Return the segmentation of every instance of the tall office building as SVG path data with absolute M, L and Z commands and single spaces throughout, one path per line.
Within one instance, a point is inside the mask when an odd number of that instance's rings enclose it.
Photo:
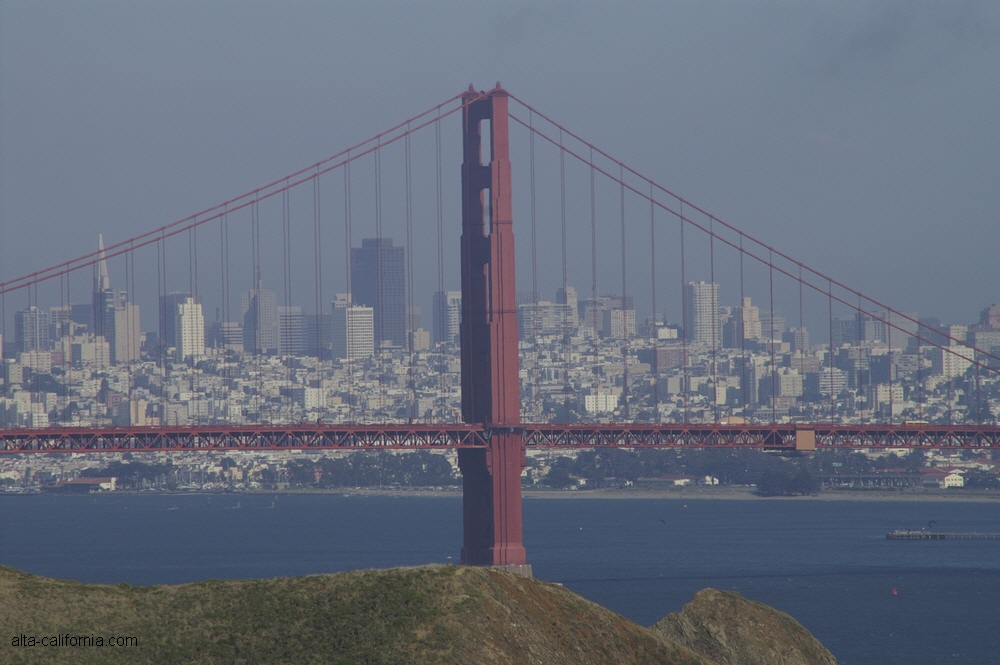
M 196 359 L 205 353 L 205 331 L 204 320 L 201 303 L 197 302 L 195 298 L 187 297 L 184 301 L 176 305 L 176 313 L 174 319 L 175 340 L 177 358 L 180 362 L 190 358 Z
M 95 277 L 93 296 L 93 325 L 95 335 L 103 338 L 108 343 L 111 363 L 134 362 L 140 360 L 141 335 L 140 308 L 129 301 L 127 291 L 111 288 L 104 252 L 103 236 L 99 235 L 99 266 Z
M 49 312 L 32 306 L 15 313 L 15 345 L 18 353 L 37 351 L 46 351 L 50 349 L 49 338 Z
M 404 248 L 393 246 L 392 238 L 370 239 L 363 239 L 361 248 L 351 248 L 351 289 L 354 305 L 371 307 L 373 311 L 375 340 L 379 346 L 386 343 L 405 348 L 407 344 L 407 313 Z
M 579 324 L 578 315 L 578 296 L 575 288 L 569 285 L 565 285 L 556 290 L 556 304 L 570 305 L 572 313 L 572 325 L 574 328 Z
M 69 305 L 49 307 L 49 336 L 50 342 L 54 344 L 62 337 L 71 335 L 72 327 L 72 306 Z
M 610 326 L 610 311 L 615 310 L 634 310 L 632 296 L 609 295 L 582 301 L 578 301 L 579 325 L 585 329 L 589 329 L 595 334 L 599 333 L 606 337 L 610 337 L 612 333 Z
M 518 318 L 520 338 L 526 340 L 544 336 L 566 336 L 571 334 L 576 327 L 576 310 L 568 304 L 561 304 L 544 301 L 539 302 L 522 304 L 518 306 Z
M 206 346 L 216 349 L 228 349 L 238 351 L 243 351 L 243 335 L 242 326 L 239 322 L 231 321 L 216 321 L 206 325 Z
M 780 342 L 784 333 L 787 332 L 787 322 L 786 318 L 778 314 L 771 315 L 769 312 L 761 315 L 761 337 L 762 341 L 771 342 Z
M 460 334 L 461 310 L 461 291 L 436 291 L 433 297 L 433 323 L 432 327 L 435 345 L 445 342 L 454 343 Z
M 159 297 L 161 314 L 163 325 L 163 341 L 166 347 L 179 347 L 176 328 L 177 306 L 186 302 L 191 297 L 191 293 L 173 292 Z
M 743 297 L 742 303 L 737 312 L 742 328 L 742 339 L 759 340 L 762 335 L 762 326 L 760 316 L 759 307 L 752 305 L 750 297 Z
M 350 360 L 356 360 L 370 357 L 374 354 L 375 346 L 374 323 L 374 312 L 373 307 L 353 305 L 349 294 L 338 294 L 338 298 L 334 302 L 332 318 L 333 322 L 332 331 L 332 353 L 334 358 Z
M 259 278 L 257 288 L 242 294 L 241 305 L 243 320 L 243 347 L 245 352 L 261 354 L 274 354 L 278 352 L 279 343 L 277 299 L 276 292 L 260 288 Z
M 279 333 L 279 354 L 289 356 L 304 356 L 307 339 L 307 319 L 300 306 L 277 306 Z
M 719 314 L 718 283 L 708 283 L 703 282 L 689 282 L 685 291 L 686 308 L 685 335 L 689 341 L 705 343 L 710 346 L 721 346 L 722 340 Z

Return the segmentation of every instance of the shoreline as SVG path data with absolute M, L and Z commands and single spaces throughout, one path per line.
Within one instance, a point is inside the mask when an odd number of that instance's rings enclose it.
M 812 495 L 761 497 L 756 495 L 750 486 L 728 486 L 724 487 L 689 487 L 673 489 L 626 488 L 578 489 L 524 489 L 522 495 L 525 500 L 654 499 L 680 501 L 713 499 L 732 500 L 782 501 L 795 500 L 820 501 L 964 502 L 988 503 L 1000 501 L 1000 491 L 980 490 L 938 490 L 910 489 L 898 491 L 879 489 L 846 489 L 824 490 Z M 54 496 L 165 495 L 315 495 L 421 497 L 436 498 L 462 496 L 461 486 L 449 488 L 367 488 L 287 489 L 215 490 L 166 490 L 144 491 L 127 490 L 82 494 L 61 494 L 49 492 L 16 493 L 0 491 L 0 496 L 27 496 L 44 494 Z

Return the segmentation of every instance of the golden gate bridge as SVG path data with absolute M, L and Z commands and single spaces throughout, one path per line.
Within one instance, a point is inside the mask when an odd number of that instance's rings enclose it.
M 280 204 L 282 276 L 285 305 L 291 302 L 293 258 L 291 250 L 291 191 L 312 186 L 314 292 L 317 314 L 323 310 L 322 176 L 343 172 L 345 250 L 352 248 L 352 168 L 371 160 L 375 171 L 373 215 L 380 240 L 386 198 L 382 159 L 390 147 L 402 145 L 405 164 L 404 203 L 408 281 L 407 304 L 412 310 L 414 249 L 411 137 L 429 127 L 435 132 L 434 192 L 437 202 L 438 289 L 443 293 L 442 123 L 453 114 L 461 118 L 462 135 L 460 272 L 461 276 L 460 372 L 462 422 L 420 422 L 413 412 L 402 422 L 281 422 L 281 416 L 247 418 L 258 422 L 221 422 L 171 426 L 162 411 L 159 425 L 12 426 L 0 428 L 0 454 L 115 452 L 335 450 L 362 449 L 456 449 L 463 479 L 464 563 L 530 572 L 521 535 L 521 477 L 528 448 L 673 447 L 748 448 L 794 454 L 826 449 L 994 449 L 1000 446 L 1000 428 L 981 393 L 1000 374 L 1000 357 L 947 331 L 937 330 L 802 263 L 711 214 L 641 174 L 499 87 L 486 91 L 469 90 L 325 160 L 188 217 L 50 267 L 0 283 L 5 331 L 8 295 L 26 294 L 29 308 L 39 304 L 38 290 L 57 284 L 61 303 L 70 303 L 71 277 L 87 270 L 104 271 L 107 261 L 121 257 L 131 292 L 151 250 L 156 254 L 158 297 L 167 295 L 167 244 L 187 241 L 190 291 L 198 293 L 198 229 L 204 240 L 209 223 L 219 224 L 221 308 L 229 319 L 229 218 L 249 211 L 255 289 L 259 288 L 262 263 L 279 248 L 263 248 L 260 207 L 266 200 Z M 538 263 L 551 260 L 537 251 L 536 139 L 558 151 L 561 286 L 567 287 L 572 239 L 590 240 L 590 253 L 578 252 L 579 264 L 590 264 L 592 297 L 598 296 L 599 260 L 617 254 L 598 240 L 597 179 L 617 188 L 621 309 L 625 309 L 629 272 L 646 259 L 628 250 L 629 242 L 647 245 L 653 340 L 665 322 L 658 321 L 658 229 L 662 238 L 667 221 L 678 223 L 680 286 L 687 284 L 685 232 L 707 242 L 710 284 L 724 269 L 716 254 L 725 250 L 738 258 L 741 299 L 745 297 L 745 261 L 767 272 L 771 334 L 762 351 L 770 358 L 762 386 L 770 383 L 769 408 L 756 409 L 750 418 L 723 416 L 724 401 L 715 396 L 693 419 L 689 399 L 692 350 L 687 330 L 680 337 L 680 386 L 675 422 L 660 422 L 657 340 L 652 355 L 652 417 L 641 423 L 631 415 L 628 334 L 622 335 L 622 422 L 522 422 L 523 385 L 515 267 L 514 210 L 510 131 L 512 125 L 528 132 L 532 298 L 538 302 Z M 975 393 L 976 409 L 966 409 L 960 422 L 935 422 L 897 417 L 892 370 L 888 376 L 888 409 L 860 409 L 859 423 L 837 418 L 834 361 L 833 306 L 884 326 L 888 336 L 910 337 L 918 348 L 935 349 L 945 358 L 960 358 Z M 797 291 L 801 330 L 806 296 L 826 301 L 830 326 L 828 363 L 814 372 L 820 383 L 829 379 L 829 408 L 793 418 L 778 415 L 778 352 L 774 335 L 776 277 Z M 590 227 L 580 232 L 568 230 L 567 157 L 589 175 Z M 707 363 L 700 371 L 719 387 L 719 328 L 712 323 Z M 746 336 L 741 331 L 738 405 L 745 415 L 748 405 Z M 648 206 L 648 239 L 636 240 L 635 201 Z M 155 363 L 164 376 L 168 370 L 166 349 L 161 343 Z M 413 341 L 410 337 L 408 387 L 414 393 Z M 317 349 L 322 348 L 324 331 L 317 325 Z M 562 377 L 568 384 L 569 352 Z

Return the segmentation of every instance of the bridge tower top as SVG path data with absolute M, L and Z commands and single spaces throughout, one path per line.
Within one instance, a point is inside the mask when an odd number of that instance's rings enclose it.
M 463 420 L 468 423 L 513 425 L 520 422 L 519 370 L 511 180 L 508 131 L 508 94 L 498 83 L 496 88 L 483 95 L 472 90 L 464 94 L 462 190 L 463 222 L 461 242 L 462 286 L 461 358 Z M 484 121 L 489 123 L 489 162 L 483 162 Z

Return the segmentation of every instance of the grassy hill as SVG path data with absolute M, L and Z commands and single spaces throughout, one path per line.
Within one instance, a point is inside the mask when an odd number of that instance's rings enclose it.
M 715 661 L 681 644 L 631 622 L 560 587 L 492 569 L 455 566 L 434 566 L 267 580 L 215 581 L 174 586 L 143 587 L 92 585 L 42 578 L 0 566 L 0 663 L 178 663 L 413 664 L 434 663 L 579 665 L 616 664 L 713 665 Z M 41 646 L 41 637 L 67 642 L 61 635 L 79 638 L 135 637 L 136 644 L 127 646 Z M 13 646 L 34 637 L 37 646 Z

